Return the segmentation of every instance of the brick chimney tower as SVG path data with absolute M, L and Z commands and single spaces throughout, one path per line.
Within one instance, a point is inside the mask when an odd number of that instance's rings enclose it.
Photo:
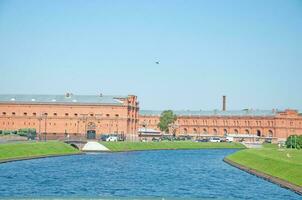
M 224 94 L 223 99 L 222 111 L 226 111 L 226 96 Z

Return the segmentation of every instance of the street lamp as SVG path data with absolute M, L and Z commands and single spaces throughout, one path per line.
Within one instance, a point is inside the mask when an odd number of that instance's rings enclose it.
M 38 139 L 41 140 L 41 125 L 42 117 L 40 116 L 39 118 L 38 116 L 39 126 Z

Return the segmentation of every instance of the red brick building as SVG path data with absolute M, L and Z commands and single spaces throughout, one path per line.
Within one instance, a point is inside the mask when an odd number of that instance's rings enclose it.
M 0 130 L 17 130 L 21 128 L 34 128 L 37 130 L 39 137 L 53 139 L 68 137 L 86 137 L 91 139 L 98 138 L 102 134 L 106 134 L 113 133 L 125 136 L 128 140 L 135 139 L 138 126 L 138 115 L 139 107 L 137 97 L 133 95 L 125 96 L 82 95 L 75 95 L 68 93 L 64 95 L 0 95 Z
M 180 135 L 184 136 L 188 135 L 198 137 L 222 136 L 229 135 L 237 136 L 241 138 L 249 138 L 249 137 L 262 139 L 285 140 L 290 135 L 295 134 L 302 135 L 302 115 L 295 110 L 288 110 L 282 111 L 272 110 L 268 111 L 262 110 L 252 110 L 230 111 L 217 111 L 173 111 L 177 116 L 177 120 L 174 126 L 176 135 Z M 161 111 L 146 111 L 142 110 L 140 113 L 140 124 L 152 129 L 158 130 L 157 125 L 160 117 Z
M 117 134 L 125 136 L 129 140 L 138 140 L 138 129 L 144 126 L 150 129 L 158 130 L 157 123 L 158 125 L 161 111 L 139 111 L 139 104 L 136 96 L 132 95 L 126 96 L 82 95 L 75 95 L 68 93 L 64 95 L 0 95 L 0 130 L 17 130 L 21 128 L 35 128 L 40 138 L 61 139 L 67 137 L 97 139 L 103 134 Z M 293 134 L 302 134 L 302 116 L 295 110 L 287 110 L 283 111 L 271 110 L 266 111 L 256 110 L 226 111 L 225 98 L 222 111 L 174 111 L 178 118 L 173 127 L 176 135 L 190 135 L 196 137 L 235 135 L 242 137 L 266 138 L 279 139 L 283 140 Z

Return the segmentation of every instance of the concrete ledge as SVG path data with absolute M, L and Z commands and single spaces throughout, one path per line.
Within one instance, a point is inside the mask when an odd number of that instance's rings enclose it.
M 98 143 L 100 142 L 92 141 L 90 141 L 86 143 L 82 149 L 83 152 L 105 152 L 110 151 L 107 147 L 102 144 Z
M 278 185 L 284 188 L 291 190 L 296 193 L 300 195 L 302 195 L 302 187 L 299 186 L 284 180 L 277 177 L 272 176 L 267 174 L 245 166 L 241 165 L 226 158 L 224 158 L 223 161 L 231 165 L 232 166 L 244 171 L 248 173 L 256 176 L 273 183 Z
M 46 158 L 55 157 L 68 156 L 77 155 L 81 155 L 85 153 L 81 152 L 78 152 L 80 153 L 63 154 L 54 154 L 46 155 L 36 156 L 22 157 L 18 158 L 6 159 L 0 160 L 0 164 L 5 163 L 19 161 L 29 160 L 36 159 Z

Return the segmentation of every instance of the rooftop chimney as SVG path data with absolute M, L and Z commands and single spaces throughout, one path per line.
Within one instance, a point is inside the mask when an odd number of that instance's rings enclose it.
M 226 96 L 224 94 L 223 99 L 222 111 L 226 111 Z

